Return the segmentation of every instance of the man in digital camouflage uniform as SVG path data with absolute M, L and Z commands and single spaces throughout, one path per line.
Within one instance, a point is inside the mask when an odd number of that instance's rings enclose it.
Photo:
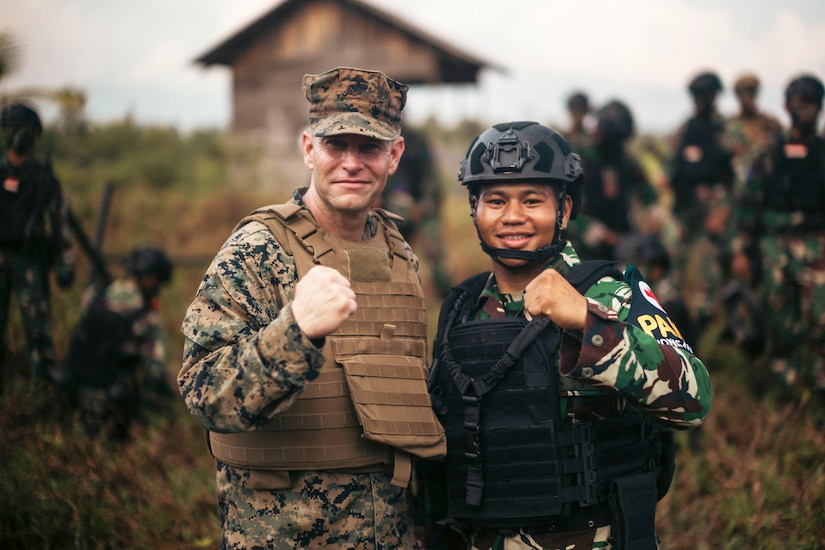
M 74 277 L 74 255 L 67 218 L 68 205 L 49 163 L 38 160 L 35 156 L 36 139 L 42 134 L 42 124 L 36 111 L 22 103 L 12 103 L 0 112 L 0 123 L 5 139 L 6 150 L 0 163 L 0 290 L 0 336 L 3 340 L 0 350 L 0 364 L 4 361 L 7 350 L 5 341 L 10 312 L 10 303 L 12 294 L 17 302 L 28 346 L 29 359 L 36 379 L 47 380 L 55 363 L 55 355 L 51 326 L 51 315 L 49 273 L 51 267 L 56 265 L 56 281 L 62 289 L 72 284 Z
M 672 428 L 687 429 L 701 425 L 711 406 L 711 391 L 707 368 L 694 354 L 633 265 L 621 274 L 610 261 L 582 262 L 570 242 L 561 235 L 580 207 L 582 172 L 578 157 L 558 132 L 530 121 L 497 124 L 476 138 L 461 163 L 459 179 L 468 189 L 472 215 L 483 250 L 492 258 L 492 272 L 481 273 L 459 284 L 441 306 L 430 388 L 434 406 L 447 432 L 448 447 L 441 482 L 446 484 L 446 518 L 430 522 L 431 548 L 501 549 L 644 550 L 658 547 L 654 531 L 656 502 L 667 492 L 673 470 Z M 438 477 L 428 470 L 432 478 L 422 485 L 437 497 Z M 445 508 L 435 503 L 427 508 L 434 511 Z
M 297 189 L 288 203 L 261 208 L 240 222 L 216 256 L 186 314 L 182 329 L 186 339 L 179 387 L 192 416 L 209 430 L 210 450 L 217 459 L 217 487 L 224 548 L 307 548 L 412 549 L 415 545 L 406 488 L 410 480 L 414 457 L 439 457 L 445 452 L 445 435 L 431 408 L 426 386 L 427 319 L 416 259 L 388 213 L 372 209 L 404 151 L 404 141 L 400 134 L 400 119 L 408 87 L 379 72 L 340 67 L 322 74 L 304 76 L 304 91 L 310 104 L 309 129 L 302 134 L 304 161 L 311 174 L 309 188 Z
M 173 265 L 162 250 L 149 246 L 142 246 L 134 249 L 125 262 L 125 274 L 105 286 L 94 285 L 87 289 L 80 320 L 72 334 L 68 350 L 55 374 L 59 395 L 71 413 L 76 413 L 79 422 L 89 435 L 102 434 L 113 440 L 127 440 L 134 421 L 145 420 L 148 415 L 168 411 L 173 392 L 167 372 L 166 339 L 159 296 L 161 288 L 171 280 Z
M 755 261 L 762 261 L 759 289 L 762 294 L 770 369 L 788 384 L 825 391 L 825 138 L 815 135 L 823 100 L 823 83 L 813 75 L 802 75 L 790 82 L 785 92 L 785 108 L 791 120 L 791 128 L 755 161 L 737 213 L 737 237 L 734 241 L 734 273 L 744 278 L 756 267 Z M 747 253 L 758 251 L 758 257 L 748 258 Z

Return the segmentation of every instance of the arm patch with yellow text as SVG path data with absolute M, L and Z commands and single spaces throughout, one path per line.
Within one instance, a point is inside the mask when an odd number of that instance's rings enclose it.
M 685 340 L 681 333 L 658 300 L 638 269 L 633 264 L 627 264 L 625 272 L 625 281 L 631 286 L 632 292 L 630 311 L 627 321 L 637 326 L 650 336 L 654 338 L 662 345 L 683 349 L 693 354 L 692 348 Z

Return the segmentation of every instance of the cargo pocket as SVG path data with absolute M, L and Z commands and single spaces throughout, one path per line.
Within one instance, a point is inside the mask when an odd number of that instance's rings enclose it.
M 411 356 L 377 355 L 353 355 L 342 361 L 352 401 L 367 439 L 385 444 L 423 458 L 438 458 L 444 456 L 446 449 L 446 439 L 444 431 L 432 409 L 426 385 L 426 367 L 420 359 Z

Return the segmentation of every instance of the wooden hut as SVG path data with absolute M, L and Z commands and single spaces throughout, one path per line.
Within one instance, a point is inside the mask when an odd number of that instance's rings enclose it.
M 308 106 L 300 85 L 303 75 L 320 73 L 338 66 L 350 66 L 379 70 L 396 79 L 411 85 L 476 84 L 480 70 L 490 65 L 373 6 L 359 0 L 285 0 L 196 59 L 195 63 L 208 67 L 216 65 L 228 67 L 232 75 L 232 116 L 229 131 L 233 144 L 246 155 L 236 155 L 233 178 L 253 179 L 282 190 L 288 190 L 306 181 L 307 175 L 298 146 L 300 134 L 307 124 Z

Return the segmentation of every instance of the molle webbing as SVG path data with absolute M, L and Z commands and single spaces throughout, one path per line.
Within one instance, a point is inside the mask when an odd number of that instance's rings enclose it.
M 347 393 L 346 381 L 342 369 L 332 370 L 322 370 L 312 384 L 307 384 L 302 395 L 289 410 L 289 414 L 281 414 L 275 417 L 265 426 L 257 431 L 228 434 L 210 433 L 210 443 L 213 456 L 235 466 L 257 469 L 308 470 L 307 465 L 317 464 L 326 469 L 357 467 L 380 463 L 392 463 L 392 454 L 389 449 L 360 437 L 362 430 Z M 323 411 L 318 410 L 320 401 L 323 400 Z
M 429 457 L 443 456 L 446 444 L 444 433 L 432 410 L 426 389 L 427 319 L 421 287 L 400 233 L 381 216 L 380 230 L 374 239 L 361 243 L 341 242 L 317 227 L 307 211 L 294 204 L 264 207 L 243 220 L 238 226 L 253 220 L 266 224 L 285 250 L 293 256 L 299 278 L 317 264 L 336 268 L 350 279 L 359 308 L 336 332 L 328 336 L 324 351 L 326 359 L 317 379 L 307 383 L 292 407 L 276 417 L 261 430 L 236 434 L 211 434 L 213 455 L 227 463 L 257 469 L 295 470 L 348 468 L 395 463 L 395 484 L 406 484 L 410 473 L 409 453 Z
M 653 497 L 645 500 L 645 510 L 655 509 L 657 481 L 661 480 L 662 495 L 666 492 L 672 470 L 664 471 L 671 442 L 669 431 L 647 416 L 637 413 L 588 422 L 568 423 L 561 417 L 558 386 L 558 373 L 554 359 L 559 341 L 559 330 L 551 322 L 543 325 L 519 317 L 453 323 L 454 318 L 463 318 L 468 302 L 460 298 L 440 314 L 449 318 L 439 330 L 440 365 L 434 370 L 438 382 L 433 396 L 450 442 L 445 464 L 447 474 L 448 514 L 472 525 L 514 529 L 558 525 L 561 518 L 574 529 L 585 528 L 596 512 L 605 510 L 614 485 L 619 486 L 619 500 L 641 487 L 647 496 L 652 479 Z M 566 279 L 582 293 L 603 276 L 621 277 L 611 262 L 586 262 L 571 269 Z M 481 287 L 486 278 L 480 277 L 465 284 Z M 477 296 L 479 291 L 464 290 L 460 297 Z M 633 529 L 624 529 L 631 541 L 638 535 Z M 624 512 L 632 511 L 624 501 L 617 505 Z
M 806 144 L 788 144 L 784 139 L 774 146 L 773 159 L 774 166 L 769 179 L 766 194 L 766 210 L 791 213 L 795 212 L 804 219 L 797 224 L 800 230 L 807 231 L 821 230 L 825 228 L 822 206 L 825 202 L 825 139 L 816 138 Z M 785 150 L 794 146 L 802 148 L 807 154 L 797 157 L 789 157 Z M 788 230 L 793 227 L 788 223 Z

